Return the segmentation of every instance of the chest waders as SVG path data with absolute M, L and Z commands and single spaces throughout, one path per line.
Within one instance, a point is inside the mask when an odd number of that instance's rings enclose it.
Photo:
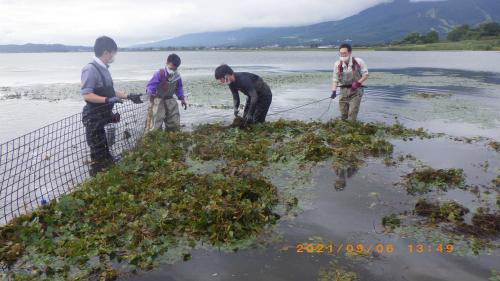
M 254 123 L 264 123 L 272 101 L 272 93 L 270 88 L 266 82 L 265 83 L 261 77 L 255 83 L 255 87 L 258 95 L 258 99 L 255 110 L 254 115 Z M 248 113 L 247 109 L 249 106 L 249 102 L 250 98 L 248 98 L 247 103 L 245 107 L 245 112 Z
M 352 57 L 353 62 L 352 71 L 344 72 L 343 69 L 343 63 L 340 63 L 338 71 L 339 79 L 341 83 L 341 96 L 339 100 L 339 105 L 341 114 L 341 118 L 344 120 L 356 121 L 360 106 L 361 101 L 364 91 L 362 87 L 352 91 L 351 87 L 352 83 L 361 79 L 362 77 L 360 64 Z
M 160 69 L 160 83 L 157 88 L 155 97 L 151 97 L 150 102 L 151 104 L 148 113 L 147 123 L 146 125 L 149 130 L 156 130 L 161 128 L 165 125 L 164 129 L 167 131 L 176 131 L 180 130 L 180 116 L 178 104 L 174 96 L 178 89 L 178 83 L 181 78 L 179 74 L 176 73 L 167 77 L 165 69 Z
M 86 102 L 87 104 L 84 106 L 82 114 L 82 121 L 84 125 L 86 133 L 86 140 L 90 150 L 91 163 L 90 170 L 90 175 L 94 176 L 99 172 L 110 166 L 113 162 L 112 157 L 110 153 L 105 129 L 105 125 L 111 123 L 112 119 L 112 114 L 113 104 L 101 104 Z M 114 97 L 115 95 L 113 84 L 107 85 L 105 77 L 98 65 L 94 63 L 90 63 L 99 73 L 103 82 L 103 86 L 98 88 L 94 89 L 94 93 L 99 96 L 107 98 Z

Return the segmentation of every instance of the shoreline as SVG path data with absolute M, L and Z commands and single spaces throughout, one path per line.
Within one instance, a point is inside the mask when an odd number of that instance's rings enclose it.
M 472 41 L 456 42 L 444 42 L 429 44 L 390 45 L 376 46 L 353 46 L 353 50 L 358 51 L 368 51 L 379 52 L 383 51 L 406 52 L 427 52 L 431 51 L 438 52 L 500 52 L 500 38 L 495 45 L 481 45 L 489 42 L 485 41 L 470 42 Z M 281 52 L 285 51 L 296 52 L 316 52 L 337 51 L 337 47 L 319 48 L 307 48 L 285 47 L 278 48 L 230 48 L 224 49 L 220 48 L 214 49 L 207 49 L 193 48 L 185 49 L 181 48 L 163 49 L 150 50 L 140 49 L 120 49 L 119 52 L 151 53 L 158 52 L 236 52 Z M 91 53 L 91 51 L 76 51 L 51 51 L 29 52 L 0 52 L 0 55 L 9 54 L 27 54 L 70 53 Z M 469 43 L 469 45 L 464 45 L 465 43 Z M 463 47 L 454 47 L 458 45 Z

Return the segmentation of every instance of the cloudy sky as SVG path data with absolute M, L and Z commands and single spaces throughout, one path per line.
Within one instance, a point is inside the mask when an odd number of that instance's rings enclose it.
M 194 32 L 228 30 L 244 27 L 279 26 L 301 25 L 330 20 L 338 20 L 357 13 L 367 8 L 389 0 L 220 0 L 184 0 L 180 1 L 164 0 L 78 0 L 0 0 L 0 44 L 47 43 L 58 43 L 78 45 L 92 45 L 95 38 L 99 35 L 109 35 L 115 38 L 120 46 L 159 40 Z

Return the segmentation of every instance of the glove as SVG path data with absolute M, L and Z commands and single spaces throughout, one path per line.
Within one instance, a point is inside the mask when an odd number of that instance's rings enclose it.
M 352 83 L 352 87 L 351 88 L 352 90 L 356 90 L 362 86 L 362 84 L 360 82 L 356 81 Z
M 336 92 L 337 91 L 332 91 L 331 98 L 331 99 L 335 99 L 337 95 Z
M 109 104 L 122 103 L 124 102 L 118 97 L 106 97 L 105 102 L 105 103 Z
M 143 103 L 143 102 L 140 97 L 143 95 L 141 94 L 132 94 L 134 93 L 127 95 L 127 99 L 131 100 L 133 103 L 138 104 Z
M 234 116 L 237 117 L 239 113 L 239 109 L 235 108 L 234 111 Z
M 184 108 L 184 110 L 187 110 L 188 105 L 187 104 L 187 103 L 184 98 L 182 99 L 181 100 L 181 104 Z

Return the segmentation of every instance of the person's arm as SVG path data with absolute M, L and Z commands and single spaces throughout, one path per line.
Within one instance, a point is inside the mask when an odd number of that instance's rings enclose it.
M 104 97 L 99 96 L 94 93 L 88 93 L 84 95 L 83 96 L 84 101 L 92 103 L 96 103 L 98 104 L 102 103 L 102 104 L 106 103 L 106 98 Z
M 338 76 L 338 68 L 339 62 L 338 62 L 334 64 L 333 76 L 332 83 L 332 92 L 337 90 L 338 85 L 339 81 Z
M 337 90 L 338 84 L 338 82 L 334 81 L 332 84 L 332 92 Z
M 128 99 L 128 95 L 126 93 L 119 91 L 115 91 L 115 95 L 120 98 L 123 99 Z
M 185 99 L 183 87 L 183 83 L 182 78 L 178 78 L 180 79 L 177 82 L 177 87 L 176 94 L 178 99 L 182 101 L 183 100 Z
M 181 102 L 181 104 L 184 108 L 184 110 L 187 110 L 188 105 L 185 99 L 184 93 L 183 86 L 182 78 L 178 78 L 180 79 L 177 82 L 177 88 L 176 93 L 177 97 Z
M 240 99 L 239 95 L 238 90 L 237 90 L 233 87 L 229 86 L 232 94 L 233 100 L 233 104 L 234 114 L 235 116 L 238 115 L 240 103 Z
M 148 83 L 146 87 L 146 93 L 151 96 L 155 96 L 156 94 L 157 88 L 161 81 L 160 72 L 159 70 L 155 72 L 153 76 Z
M 360 66 L 360 70 L 362 77 L 357 81 L 361 84 L 362 84 L 368 79 L 369 75 L 368 67 L 367 66 L 363 59 L 358 59 L 358 62 Z
M 90 68 L 86 67 L 82 70 L 81 77 L 81 93 L 82 97 L 86 102 L 102 104 L 106 103 L 106 99 L 107 98 L 96 95 L 94 92 L 97 85 L 97 78 L 95 74 Z
M 246 99 L 246 105 L 245 103 L 243 118 L 246 118 L 247 114 L 248 116 L 248 112 L 250 105 L 250 99 L 248 96 Z
M 368 78 L 369 77 L 368 74 L 366 74 L 362 76 L 358 81 L 360 84 L 363 84 Z

